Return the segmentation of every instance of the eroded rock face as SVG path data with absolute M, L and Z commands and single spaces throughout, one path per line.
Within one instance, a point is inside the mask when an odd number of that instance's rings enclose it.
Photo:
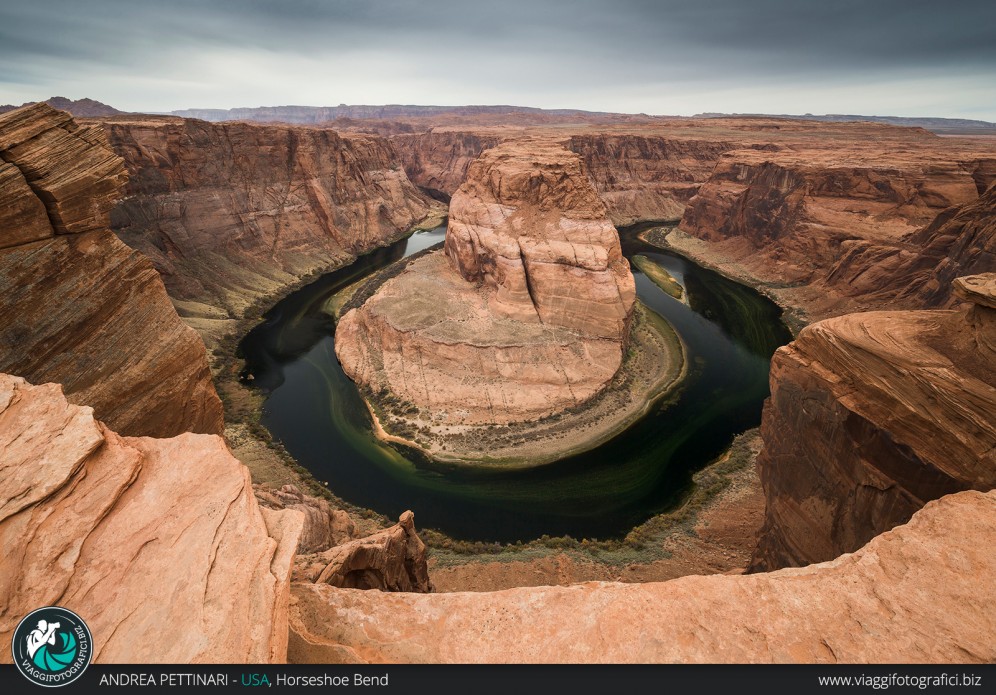
M 362 538 L 346 542 L 319 553 L 299 557 L 294 575 L 295 582 L 312 582 L 337 587 L 359 589 L 373 589 L 381 591 L 427 593 L 433 590 L 428 573 L 425 545 L 416 533 L 413 512 L 406 511 L 394 526 Z
M 412 182 L 445 199 L 453 195 L 464 181 L 471 164 L 484 150 L 495 146 L 504 139 L 501 135 L 493 135 L 445 130 L 393 136 L 391 141 L 397 152 L 407 174 Z
M 575 155 L 553 144 L 514 143 L 487 150 L 471 169 L 471 177 L 453 198 L 444 254 L 436 252 L 410 262 L 401 273 L 385 282 L 365 304 L 344 314 L 337 329 L 336 352 L 347 374 L 375 394 L 390 394 L 449 422 L 468 424 L 508 423 L 542 417 L 585 402 L 604 388 L 620 366 L 635 298 L 635 283 L 621 252 L 617 235 Z
M 624 337 L 635 299 L 635 284 L 627 261 L 623 258 L 617 232 L 606 216 L 606 210 L 581 168 L 581 160 L 558 146 L 526 142 L 503 145 L 485 152 L 470 167 L 467 180 L 452 198 L 445 247 L 446 253 L 454 267 L 466 281 L 480 283 L 494 291 L 488 306 L 495 315 L 568 328 L 586 336 L 619 340 Z
M 845 287 L 848 294 L 865 296 L 883 302 L 889 301 L 924 307 L 947 307 L 959 301 L 952 291 L 952 282 L 960 275 L 996 272 L 996 184 L 973 201 L 944 210 L 929 224 L 895 244 L 885 245 L 866 242 L 852 242 L 845 246 L 845 253 L 828 277 L 828 284 Z
M 298 512 L 260 509 L 253 494 L 247 469 L 231 456 L 220 436 L 185 434 L 171 439 L 123 438 L 94 419 L 92 409 L 67 403 L 58 385 L 32 386 L 16 376 L 0 375 L 0 541 L 4 549 L 0 562 L 0 636 L 8 641 L 19 620 L 36 607 L 57 604 L 79 613 L 93 631 L 95 660 L 104 663 L 160 663 L 281 662 L 286 658 L 287 603 L 294 552 L 303 519 Z
M 814 324 L 801 332 L 796 341 L 778 350 L 772 360 L 770 401 L 766 404 L 761 428 L 764 446 L 757 463 L 767 499 L 766 522 L 751 566 L 763 570 L 820 562 L 857 549 L 876 535 L 904 522 L 928 501 L 959 490 L 988 490 L 996 486 L 996 350 L 996 309 L 992 309 L 994 274 L 957 281 L 962 297 L 976 303 L 967 311 L 875 312 L 848 315 Z
M 809 567 L 748 576 L 691 576 L 657 584 L 588 583 L 566 587 L 529 587 L 489 593 L 389 594 L 338 589 L 320 584 L 295 584 L 292 591 L 289 661 L 300 663 L 562 663 L 850 663 L 991 662 L 996 656 L 992 635 L 996 627 L 996 605 L 986 588 L 996 583 L 996 554 L 991 552 L 991 539 L 996 532 L 996 493 L 964 492 L 928 504 L 908 524 L 881 535 L 854 554 Z
M 288 286 L 310 273 L 345 263 L 398 237 L 429 212 L 429 201 L 409 182 L 388 142 L 376 136 L 342 135 L 327 129 L 256 125 L 245 123 L 210 124 L 202 121 L 142 116 L 106 120 L 112 146 L 124 159 L 130 173 L 128 196 L 114 211 L 114 229 L 126 243 L 151 257 L 180 313 L 205 334 L 225 332 L 224 320 L 241 317 L 253 302 Z
M 736 146 L 731 142 L 691 139 L 685 140 L 654 136 L 601 134 L 597 135 L 575 135 L 568 141 L 567 147 L 581 156 L 613 223 L 622 226 L 645 220 L 671 220 L 680 218 L 687 203 L 709 177 L 721 155 Z
M 223 427 L 221 403 L 213 387 L 202 340 L 178 318 L 153 267 L 145 258 L 120 242 L 108 229 L 109 215 L 127 178 L 122 161 L 108 147 L 99 126 L 78 126 L 69 115 L 38 103 L 0 116 L 0 349 L 0 369 L 39 382 L 60 382 L 72 402 L 92 405 L 98 417 L 125 435 L 171 436 L 187 431 L 220 433 Z
M 895 154 L 874 153 L 867 151 L 842 152 L 797 149 L 774 152 L 739 150 L 726 154 L 686 210 L 681 223 L 682 230 L 709 241 L 741 240 L 748 243 L 756 265 L 769 265 L 769 274 L 777 274 L 782 281 L 811 281 L 818 272 L 829 270 L 840 256 L 841 244 L 849 240 L 896 241 L 931 221 L 942 209 L 974 200 L 978 195 L 974 178 L 952 157 L 930 152 Z
M 295 485 L 286 485 L 276 490 L 257 485 L 253 485 L 258 502 L 266 508 L 279 510 L 292 508 L 304 514 L 304 523 L 297 551 L 302 555 L 324 550 L 347 542 L 355 537 L 356 525 L 345 510 L 332 509 L 326 500 L 303 494 Z

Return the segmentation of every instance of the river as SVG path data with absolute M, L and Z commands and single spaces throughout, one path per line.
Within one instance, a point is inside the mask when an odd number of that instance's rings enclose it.
M 690 371 L 681 393 L 665 402 L 620 435 L 593 450 L 535 468 L 511 471 L 479 470 L 437 464 L 411 449 L 383 443 L 372 435 L 369 415 L 353 383 L 343 374 L 334 353 L 335 324 L 322 306 L 338 289 L 398 259 L 443 241 L 445 228 L 422 232 L 359 259 L 355 264 L 322 277 L 276 304 L 239 345 L 239 354 L 254 377 L 253 385 L 267 393 L 261 421 L 298 461 L 342 499 L 395 518 L 406 509 L 414 510 L 418 526 L 434 528 L 456 539 L 501 542 L 528 541 L 543 535 L 601 539 L 620 537 L 651 516 L 675 507 L 690 490 L 691 475 L 719 455 L 738 433 L 759 424 L 762 404 L 768 393 L 768 370 L 772 351 L 792 338 L 780 319 L 780 309 L 760 294 L 680 257 L 659 250 L 636 238 L 646 224 L 619 231 L 625 256 L 643 254 L 667 269 L 687 290 L 690 307 L 670 297 L 634 267 L 639 299 L 670 322 L 685 343 Z

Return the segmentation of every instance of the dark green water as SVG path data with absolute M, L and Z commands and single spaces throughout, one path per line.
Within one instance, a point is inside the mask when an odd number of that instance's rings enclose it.
M 395 518 L 406 509 L 413 509 L 419 526 L 436 528 L 457 539 L 507 542 L 533 539 L 545 534 L 593 538 L 620 537 L 647 518 L 677 505 L 689 489 L 691 474 L 719 455 L 737 434 L 759 423 L 762 404 L 768 393 L 768 366 L 772 352 L 790 339 L 777 306 L 757 293 L 679 257 L 658 250 L 635 238 L 644 226 L 620 231 L 626 257 L 640 253 L 661 264 L 687 289 L 691 308 L 668 296 L 634 267 L 639 299 L 670 322 L 686 345 L 691 373 L 681 393 L 612 440 L 591 451 L 533 469 L 514 471 L 470 470 L 437 464 L 406 448 L 382 443 L 372 435 L 368 413 L 354 385 L 343 373 L 334 354 L 334 321 L 321 307 L 338 289 L 393 261 L 437 243 L 444 238 L 444 228 L 418 234 L 360 259 L 354 265 L 323 277 L 278 303 L 238 347 L 256 386 L 268 392 L 262 422 L 301 464 L 345 500 Z

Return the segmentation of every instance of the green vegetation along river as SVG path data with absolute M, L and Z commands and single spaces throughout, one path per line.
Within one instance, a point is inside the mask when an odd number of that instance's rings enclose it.
M 645 224 L 620 231 L 625 256 L 643 255 L 665 269 L 682 287 L 689 305 L 672 298 L 634 267 L 639 298 L 674 327 L 686 346 L 690 372 L 683 388 L 621 434 L 595 449 L 534 468 L 509 471 L 448 466 L 427 459 L 414 450 L 380 441 L 372 433 L 369 414 L 354 384 L 343 374 L 334 353 L 335 324 L 325 305 L 333 293 L 394 261 L 443 241 L 445 228 L 420 233 L 363 257 L 351 266 L 322 277 L 279 302 L 242 341 L 238 349 L 255 386 L 267 392 L 262 422 L 296 459 L 342 499 L 395 518 L 406 509 L 414 510 L 419 526 L 437 529 L 456 539 L 507 542 L 531 540 L 543 535 L 600 538 L 620 537 L 651 516 L 675 507 L 689 490 L 691 474 L 721 454 L 736 434 L 757 425 L 768 389 L 768 369 L 771 353 L 790 339 L 777 306 L 754 291 L 637 239 Z

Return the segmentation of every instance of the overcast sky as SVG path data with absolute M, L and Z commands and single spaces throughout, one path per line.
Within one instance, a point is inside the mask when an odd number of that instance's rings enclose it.
M 980 118 L 996 122 L 996 3 L 992 0 L 563 0 L 228 0 L 0 0 L 0 103 L 19 103 L 55 96 L 90 97 L 128 111 L 164 111 L 192 107 L 366 104 L 499 104 L 684 115 L 700 112 L 833 113 Z

